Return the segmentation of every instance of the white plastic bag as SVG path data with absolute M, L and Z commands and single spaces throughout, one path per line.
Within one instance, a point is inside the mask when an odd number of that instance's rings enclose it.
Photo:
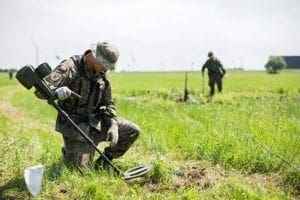
M 34 196 L 36 196 L 39 192 L 40 191 L 43 179 L 44 167 L 43 165 L 35 165 L 37 166 L 33 166 L 25 168 L 24 173 L 24 177 L 26 185 L 30 193 Z

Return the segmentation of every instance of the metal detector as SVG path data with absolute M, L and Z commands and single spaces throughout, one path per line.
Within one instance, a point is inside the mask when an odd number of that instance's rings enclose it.
M 150 165 L 144 166 L 139 166 L 128 170 L 123 173 L 120 169 L 115 166 L 105 155 L 105 154 L 101 152 L 97 146 L 86 134 L 69 116 L 56 102 L 57 98 L 55 92 L 51 90 L 43 79 L 47 75 L 51 72 L 51 67 L 46 63 L 44 63 L 40 65 L 35 69 L 32 65 L 27 65 L 22 68 L 17 72 L 16 77 L 19 82 L 28 90 L 33 87 L 45 97 L 50 105 L 51 105 L 71 123 L 76 129 L 79 133 L 89 144 L 93 146 L 96 151 L 108 162 L 115 172 L 119 175 L 123 175 L 122 179 L 127 180 L 143 176 L 152 169 Z M 72 91 L 72 96 L 78 99 L 82 97 L 81 96 Z

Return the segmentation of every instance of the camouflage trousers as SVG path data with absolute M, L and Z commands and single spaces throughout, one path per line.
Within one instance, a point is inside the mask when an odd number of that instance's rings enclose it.
M 68 134 L 63 134 L 64 143 L 64 147 L 62 149 L 63 157 L 65 162 L 67 166 L 72 167 L 78 167 L 86 166 L 92 163 L 95 151 L 94 147 L 87 142 L 83 138 L 75 137 L 68 137 Z M 133 123 L 121 118 L 117 118 L 117 122 L 119 135 L 118 142 L 115 146 L 111 147 L 109 146 L 104 149 L 104 153 L 107 157 L 112 159 L 117 158 L 123 155 L 130 147 L 134 143 L 138 137 L 140 132 L 139 127 Z M 101 132 L 85 123 L 79 126 L 93 141 L 97 146 L 101 141 L 106 141 L 107 137 L 107 131 L 109 127 L 103 127 L 103 131 Z

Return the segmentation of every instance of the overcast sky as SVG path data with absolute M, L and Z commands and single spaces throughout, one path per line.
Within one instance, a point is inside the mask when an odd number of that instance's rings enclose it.
M 36 44 L 38 48 L 38 63 L 47 62 L 54 68 L 61 60 L 76 54 L 81 54 L 94 42 L 105 40 L 110 40 L 118 46 L 120 51 L 120 56 L 117 70 L 182 70 L 199 69 L 207 58 L 207 52 L 212 50 L 222 62 L 226 68 L 241 67 L 248 69 L 262 69 L 267 60 L 269 55 L 300 55 L 300 0 L 251 0 L 247 1 L 233 0 L 212 0 L 207 1 L 197 0 L 78 0 L 0 0 L 0 68 L 19 68 L 27 64 L 36 65 Z

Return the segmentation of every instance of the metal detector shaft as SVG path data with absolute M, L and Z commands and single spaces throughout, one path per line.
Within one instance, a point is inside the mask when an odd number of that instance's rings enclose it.
M 118 174 L 122 174 L 120 169 L 115 166 L 106 156 L 104 153 L 102 153 L 94 143 L 86 134 L 69 116 L 55 101 L 48 101 L 49 104 L 55 107 L 56 110 L 60 113 L 75 127 L 82 137 L 84 137 L 87 142 L 94 147 L 95 150 L 105 159 Z

